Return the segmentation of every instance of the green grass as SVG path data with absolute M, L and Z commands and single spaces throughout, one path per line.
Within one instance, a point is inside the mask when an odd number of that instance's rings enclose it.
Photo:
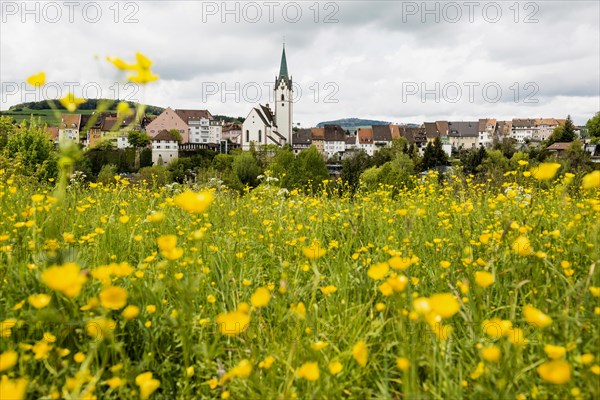
M 161 383 L 151 399 L 220 398 L 226 392 L 239 399 L 331 399 L 472 398 L 499 399 L 532 398 L 566 398 L 579 389 L 582 398 L 597 398 L 600 394 L 592 367 L 598 364 L 599 334 L 598 301 L 589 288 L 600 286 L 598 271 L 599 191 L 568 195 L 560 180 L 551 185 L 515 178 L 511 190 L 455 181 L 440 187 L 434 178 L 394 197 L 386 190 L 345 198 L 280 193 L 277 187 L 261 186 L 241 197 L 220 188 L 206 213 L 190 215 L 172 203 L 176 192 L 122 184 L 68 190 L 62 202 L 53 198 L 51 190 L 23 184 L 16 178 L 0 175 L 0 279 L 3 283 L 0 304 L 0 319 L 21 321 L 0 343 L 0 352 L 14 350 L 20 355 L 17 364 L 2 374 L 29 379 L 28 396 L 36 399 L 54 392 L 74 396 L 93 387 L 98 398 L 135 398 L 139 390 L 134 378 L 147 370 Z M 141 308 L 139 317 L 129 320 L 96 302 L 105 284 L 93 276 L 99 265 L 127 262 L 133 273 L 112 277 L 109 284 L 127 289 L 127 303 Z M 461 307 L 441 324 L 454 330 L 445 340 L 435 337 L 439 327 L 418 316 L 412 299 L 450 292 Z M 244 307 L 258 287 L 270 287 L 271 301 L 265 308 L 251 308 L 249 329 L 236 336 L 222 336 L 215 323 L 218 314 Z M 76 262 L 87 278 L 80 293 L 72 298 L 47 286 L 42 279 L 44 269 L 68 262 Z M 406 289 L 385 297 L 379 287 L 387 278 L 376 281 L 367 276 L 371 265 L 389 260 L 393 255 L 414 258 L 408 269 L 387 272 L 408 277 Z M 568 382 L 558 386 L 543 380 L 535 369 L 549 360 L 543 349 L 546 344 L 565 346 L 572 375 Z M 495 317 L 521 328 L 528 344 L 512 345 L 510 334 L 494 339 L 483 331 L 484 322 Z M 253 368 L 248 378 L 235 378 L 211 390 L 209 384 L 243 360 L 249 360 Z M 89 338 L 84 326 L 95 318 L 110 318 L 117 324 L 113 334 Z M 524 320 L 523 307 L 529 303 L 554 320 L 544 329 Z M 157 248 L 157 237 L 176 234 L 181 257 L 168 257 Z M 294 373 L 304 362 L 318 362 L 320 379 L 308 382 Z M 520 257 L 511 247 L 519 235 L 529 238 L 534 254 Z M 368 346 L 368 363 L 364 368 L 353 359 L 352 348 L 361 340 Z M 37 311 L 27 301 L 29 294 L 44 293 L 53 298 L 48 306 Z M 56 337 L 49 352 L 38 351 L 39 360 L 29 345 L 39 344 L 46 331 Z M 502 352 L 498 363 L 483 360 L 479 348 L 494 344 Z M 496 281 L 488 288 L 477 287 L 474 277 L 477 271 L 491 271 Z M 319 259 L 307 259 L 302 250 L 315 241 L 328 251 Z M 328 363 L 339 359 L 344 369 L 334 377 L 328 371 Z M 307 306 L 304 320 L 289 308 L 301 301 Z M 123 379 L 124 385 L 111 390 L 105 382 L 115 375 Z M 405 373 L 396 367 L 396 358 L 407 357 L 411 366 Z M 276 360 L 271 369 L 260 369 L 259 363 L 271 354 Z M 156 211 L 165 215 L 161 221 L 147 222 L 148 214 Z M 338 290 L 326 297 L 319 288 L 333 284 Z M 591 353 L 597 358 L 590 364 L 581 363 L 580 355 Z M 310 346 L 318 340 L 329 344 L 319 351 Z M 80 352 L 86 357 L 80 365 L 72 356 Z M 147 305 L 156 305 L 156 313 L 147 312 Z M 483 374 L 472 374 L 482 362 Z M 444 270 L 439 262 L 450 261 L 450 267 Z M 47 197 L 31 199 L 37 192 Z M 199 241 L 194 232 L 204 233 Z
M 47 109 L 45 110 L 39 110 L 23 109 L 20 111 L 1 111 L 0 114 L 2 116 L 7 116 L 12 117 L 17 123 L 21 123 L 24 120 L 29 121 L 32 116 L 35 120 L 40 119 L 42 125 L 45 124 L 49 126 L 58 126 L 60 121 L 60 117 L 61 113 L 70 114 L 68 111 L 63 110 L 57 114 L 55 111 Z M 79 110 L 73 113 L 74 114 L 91 115 L 96 111 L 94 110 Z

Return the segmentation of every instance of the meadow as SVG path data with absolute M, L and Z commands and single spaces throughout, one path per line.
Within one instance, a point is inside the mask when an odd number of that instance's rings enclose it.
M 326 180 L 316 194 L 282 190 L 272 181 L 240 195 L 221 186 L 201 187 L 134 185 L 116 176 L 112 184 L 74 184 L 59 193 L 51 186 L 31 184 L 0 170 L 0 355 L 0 398 L 71 399 L 296 399 L 510 399 L 599 398 L 599 238 L 600 199 L 596 172 L 576 182 L 573 175 L 529 171 L 524 162 L 520 170 L 505 173 L 505 183 L 476 182 L 467 176 L 442 182 L 430 174 L 411 189 L 391 191 L 388 187 L 341 196 L 333 195 Z

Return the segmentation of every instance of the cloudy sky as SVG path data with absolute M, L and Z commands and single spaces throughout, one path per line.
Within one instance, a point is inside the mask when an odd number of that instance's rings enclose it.
M 289 70 L 295 85 L 294 121 L 306 127 L 328 120 L 351 117 L 377 119 L 399 123 L 417 123 L 437 119 L 464 120 L 491 117 L 504 120 L 516 117 L 564 117 L 569 113 L 579 125 L 600 110 L 600 1 L 506 1 L 489 2 L 467 1 L 307 1 L 287 2 L 187 1 L 27 2 L 1 0 L 0 51 L 1 110 L 21 102 L 64 96 L 71 86 L 77 96 L 130 99 L 164 107 L 209 109 L 212 113 L 245 117 L 254 104 L 271 101 L 273 83 L 278 72 L 284 38 Z M 109 55 L 133 61 L 138 50 L 149 57 L 160 80 L 140 88 L 125 84 L 127 79 L 104 59 Z M 41 90 L 30 90 L 22 83 L 29 75 L 45 70 L 49 84 Z

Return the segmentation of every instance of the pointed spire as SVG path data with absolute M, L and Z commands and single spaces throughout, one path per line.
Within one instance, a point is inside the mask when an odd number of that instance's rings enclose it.
M 279 78 L 284 77 L 286 81 L 289 80 L 287 67 L 287 63 L 285 49 L 285 41 L 283 44 L 283 48 L 281 62 L 279 76 Z

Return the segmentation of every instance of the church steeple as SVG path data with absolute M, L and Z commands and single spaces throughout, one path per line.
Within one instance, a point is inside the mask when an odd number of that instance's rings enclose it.
M 286 55 L 285 50 L 285 44 L 283 44 L 283 48 L 281 60 L 279 76 L 278 78 L 280 79 L 283 77 L 287 82 L 289 79 L 287 65 Z

